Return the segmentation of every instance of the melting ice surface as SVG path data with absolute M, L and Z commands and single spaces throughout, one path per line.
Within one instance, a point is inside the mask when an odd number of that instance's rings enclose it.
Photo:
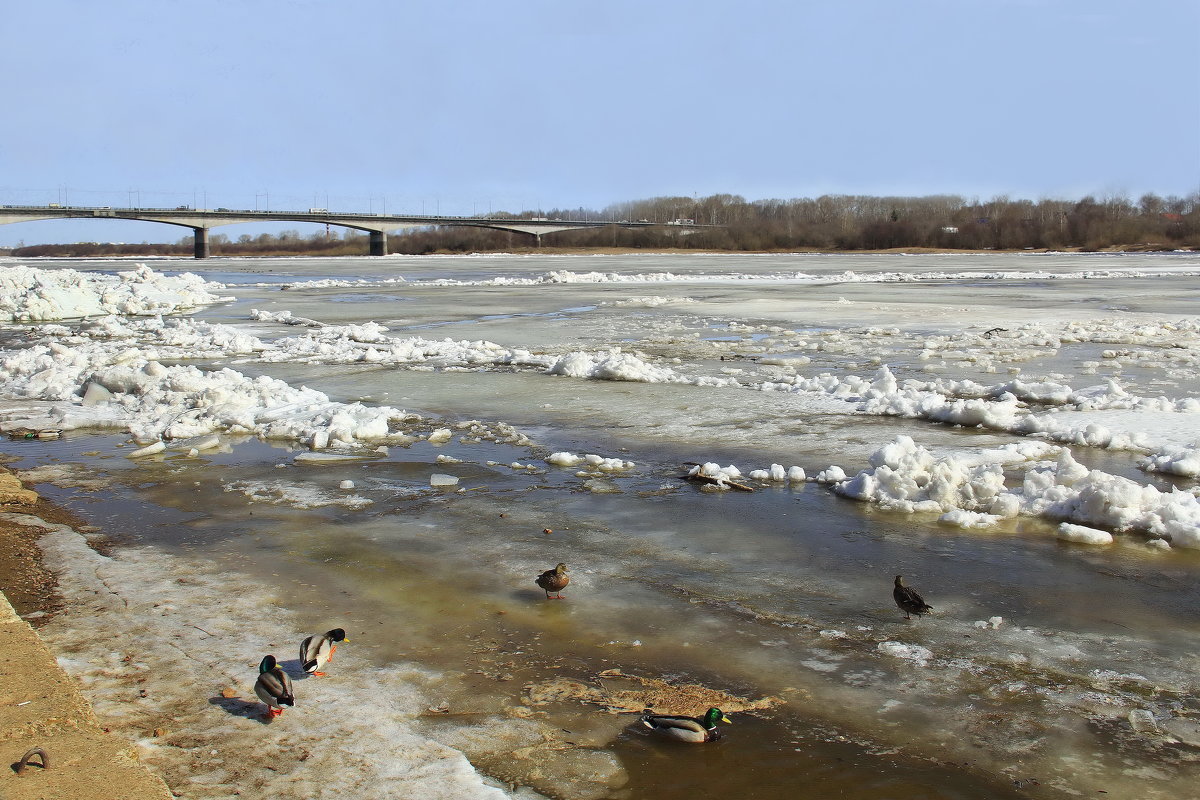
M 751 797 L 790 797 L 798 781 L 844 797 L 1072 796 L 1104 790 L 1160 799 L 1186 796 L 1198 775 L 1196 576 L 1200 565 L 1200 318 L 1192 312 L 1200 258 L 1176 255 L 462 257 L 155 261 L 153 269 L 112 261 L 0 262 L 0 429 L 64 431 L 61 439 L 6 442 L 16 469 L 99 531 L 53 528 L 43 540 L 70 609 L 41 629 L 98 705 L 184 796 L 312 797 L 370 787 L 381 796 L 685 797 L 697 787 Z M 666 749 L 636 732 L 635 717 L 612 669 L 647 680 L 703 685 L 749 707 L 707 756 Z M 301 637 L 338 626 L 351 633 L 324 679 L 297 679 L 298 706 L 264 727 L 251 689 L 256 663 L 269 651 L 288 667 Z M 896 573 L 923 593 L 934 615 L 908 621 L 890 600 Z M 566 601 L 546 601 L 531 578 L 562 560 L 572 569 Z M 638 699 L 686 706 L 686 695 Z

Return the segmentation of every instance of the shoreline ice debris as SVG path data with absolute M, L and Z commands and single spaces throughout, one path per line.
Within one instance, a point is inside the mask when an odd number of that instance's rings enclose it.
M 982 513 L 1000 519 L 1023 515 L 1071 523 L 1058 531 L 1060 538 L 1100 545 L 1109 531 L 1137 532 L 1177 547 L 1200 549 L 1200 498 L 1191 492 L 1175 489 L 1167 492 L 1098 470 L 1089 470 L 1074 460 L 1069 449 L 1043 442 L 1021 442 L 969 455 L 946 455 L 938 457 L 903 434 L 870 456 L 872 467 L 834 485 L 836 493 L 904 513 L 928 512 L 941 514 L 945 521 L 962 519 L 976 525 Z M 1019 487 L 1008 489 L 1004 467 L 1023 470 Z
M 831 465 L 825 469 L 821 471 L 814 477 L 814 481 L 820 484 L 838 484 L 846 480 L 848 476 L 840 465 Z
M 1179 399 L 1141 397 L 1128 393 L 1114 381 L 1079 390 L 1058 382 L 1024 382 L 1019 379 L 995 385 L 984 385 L 971 381 L 898 381 L 887 365 L 880 366 L 871 380 L 853 375 L 777 376 L 755 387 L 761 390 L 824 395 L 854 404 L 860 413 L 926 420 L 943 424 L 982 428 L 1062 443 L 1128 451 L 1145 454 L 1139 465 L 1143 470 L 1193 477 L 1200 476 L 1200 440 L 1194 436 L 1200 422 L 1190 415 L 1200 413 L 1200 400 L 1191 397 Z M 1161 431 L 1157 436 L 1142 430 L 1120 430 L 1119 425 L 1146 425 L 1151 419 Z M 1133 417 L 1119 418 L 1118 412 L 1136 412 Z M 1178 444 L 1181 437 L 1191 443 Z
M 126 454 L 130 458 L 135 458 L 162 453 L 166 450 L 166 444 L 161 440 Z
M 234 299 L 217 295 L 212 292 L 227 288 L 222 284 L 210 282 L 190 272 L 168 276 L 140 263 L 136 269 L 114 275 L 79 271 L 70 269 L 46 270 L 19 265 L 0 268 L 0 322 L 39 322 L 116 314 L 131 316 L 150 316 L 176 312 Z
M 741 471 L 735 466 L 731 465 L 724 467 L 715 462 L 709 462 L 702 464 L 694 465 L 686 474 L 687 479 L 695 480 L 703 483 L 701 491 L 723 491 L 736 488 L 744 490 L 749 488 L 738 482 L 742 475 Z
M 155 360 L 134 358 L 122 363 L 107 363 L 103 356 L 93 361 L 83 349 L 38 347 L 7 354 L 0 360 L 0 374 L 7 378 L 9 396 L 50 402 L 36 417 L 21 416 L 20 425 L 36 419 L 42 426 L 70 430 L 88 428 L 128 430 L 138 442 L 185 439 L 220 433 L 246 433 L 268 439 L 293 440 L 320 451 L 332 445 L 352 446 L 383 443 L 405 437 L 391 428 L 417 417 L 392 407 L 370 407 L 331 401 L 324 393 L 263 376 L 252 378 L 229 368 L 208 372 L 186 365 L 167 366 Z M 0 429 L 7 429 L 17 422 L 0 421 Z
M 800 466 L 793 466 L 786 469 L 781 464 L 775 463 L 768 469 L 759 469 L 753 470 L 748 474 L 748 478 L 762 482 L 781 483 L 794 483 L 801 484 L 806 481 L 806 473 Z
M 1113 543 L 1114 539 L 1111 533 L 1094 528 L 1062 522 L 1057 529 L 1057 537 L 1062 540 L 1081 544 L 1098 545 L 1104 545 Z
M 545 461 L 552 465 L 566 468 L 581 465 L 592 471 L 609 473 L 626 471 L 634 468 L 635 464 L 631 461 L 626 461 L 619 458 L 605 457 L 594 454 L 586 454 L 582 456 L 567 452 L 556 452 L 547 457 Z

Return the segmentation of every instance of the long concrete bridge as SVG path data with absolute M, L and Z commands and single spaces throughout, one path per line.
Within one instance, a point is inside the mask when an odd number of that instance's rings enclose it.
M 65 218 L 126 219 L 161 223 L 190 228 L 194 231 L 194 256 L 199 259 L 210 257 L 209 229 L 220 226 L 243 223 L 280 222 L 305 222 L 333 225 L 369 232 L 369 254 L 373 256 L 387 255 L 387 232 L 408 228 L 439 226 L 467 226 L 519 232 L 532 235 L 539 247 L 543 235 L 558 231 L 614 226 L 633 228 L 673 226 L 689 229 L 720 226 L 698 225 L 691 219 L 679 219 L 664 223 L 646 221 L 570 220 L 542 218 L 480 217 L 372 214 L 331 212 L 325 209 L 309 209 L 305 212 L 214 209 L 196 209 L 186 206 L 169 209 L 146 208 L 84 207 L 52 204 L 48 206 L 0 206 L 0 225 L 26 221 Z

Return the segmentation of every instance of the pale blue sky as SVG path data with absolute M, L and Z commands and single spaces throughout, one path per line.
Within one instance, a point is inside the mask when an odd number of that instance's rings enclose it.
M 1186 195 L 1200 190 L 1200 0 L 922 0 L 549 2 L 545 0 L 451 2 L 203 0 L 9 0 L 3 4 L 3 121 L 0 125 L 0 203 L 174 207 L 183 204 L 213 207 L 463 213 L 606 204 L 661 195 L 741 194 L 748 199 L 836 194 L 1048 197 Z M 143 223 L 59 221 L 0 226 L 0 244 L 87 240 L 176 241 L 186 229 Z M 233 226 L 214 230 L 235 236 L 253 229 Z

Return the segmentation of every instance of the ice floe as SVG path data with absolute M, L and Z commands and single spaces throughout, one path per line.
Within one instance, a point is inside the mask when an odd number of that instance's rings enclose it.
M 156 315 L 188 310 L 229 299 L 214 294 L 225 286 L 209 282 L 190 272 L 170 277 L 141 264 L 133 271 L 112 275 L 71 270 L 46 270 L 17 265 L 0 268 L 0 321 L 50 321 L 112 314 L 131 315 Z
M 843 495 L 907 513 L 924 512 L 940 513 L 945 521 L 971 528 L 989 525 L 1001 518 L 1025 515 L 1072 523 L 1059 531 L 1060 538 L 1094 544 L 1102 543 L 1108 531 L 1135 532 L 1181 547 L 1200 548 L 1200 499 L 1192 492 L 1175 489 L 1165 492 L 1126 478 L 1084 468 L 1074 460 L 1069 450 L 1042 442 L 1024 442 L 963 456 L 951 454 L 936 456 L 907 436 L 900 436 L 871 456 L 872 467 L 837 483 L 834 490 Z M 1005 467 L 1022 471 L 1010 488 Z

